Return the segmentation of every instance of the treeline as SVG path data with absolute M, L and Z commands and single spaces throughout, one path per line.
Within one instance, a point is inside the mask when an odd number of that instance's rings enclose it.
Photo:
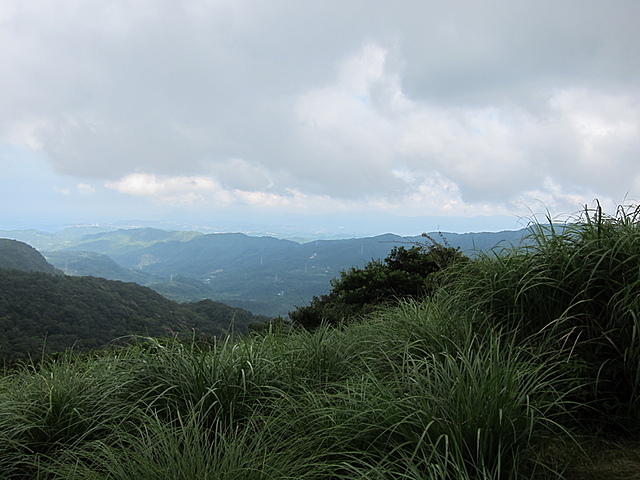
M 136 284 L 91 277 L 56 276 L 40 272 L 27 272 L 15 269 L 0 269 L 0 357 L 18 359 L 50 352 L 62 351 L 71 347 L 80 350 L 88 350 L 102 347 L 118 339 L 132 335 L 159 336 L 189 335 L 204 336 L 220 335 L 232 328 L 240 332 L 247 331 L 248 324 L 263 322 L 269 318 L 209 300 L 188 304 L 180 304 L 167 299 L 150 289 Z

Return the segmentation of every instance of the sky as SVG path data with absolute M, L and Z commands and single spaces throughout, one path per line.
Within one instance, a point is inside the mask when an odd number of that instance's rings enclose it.
M 170 218 L 205 225 L 219 220 L 252 221 L 314 216 L 364 219 L 386 232 L 385 218 L 441 218 L 439 228 L 466 218 L 500 219 L 486 229 L 514 228 L 523 216 L 571 214 L 598 200 L 607 209 L 640 199 L 640 3 L 636 0 L 397 0 L 393 2 L 373 0 L 37 0 L 1 0 L 0 5 L 0 229 Z

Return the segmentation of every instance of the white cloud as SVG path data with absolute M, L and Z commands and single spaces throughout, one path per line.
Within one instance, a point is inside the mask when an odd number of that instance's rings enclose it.
M 105 187 L 129 195 L 145 197 L 150 197 L 160 204 L 176 206 L 193 204 L 201 201 L 206 197 L 214 197 L 223 202 L 228 201 L 218 183 L 210 178 L 202 176 L 178 176 L 174 177 L 164 176 L 158 176 L 154 174 L 134 173 L 125 176 L 119 180 L 105 182 Z
M 155 175 L 143 174 L 131 174 L 115 182 L 106 182 L 105 185 L 108 188 L 114 189 L 122 193 L 139 196 L 143 196 L 156 195 L 164 189 L 164 184 L 158 181 Z
M 95 193 L 95 189 L 92 185 L 83 183 L 79 183 L 81 184 L 77 184 L 76 188 L 78 192 L 79 193 L 83 195 L 87 195 Z
M 232 188 L 246 190 L 267 190 L 274 187 L 273 177 L 277 175 L 277 172 L 272 172 L 260 163 L 239 158 L 232 158 L 219 161 L 212 161 L 204 163 L 213 176 L 228 188 Z

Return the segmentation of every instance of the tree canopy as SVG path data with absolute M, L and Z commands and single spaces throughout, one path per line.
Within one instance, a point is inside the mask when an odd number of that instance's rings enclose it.
M 420 298 L 431 294 L 442 279 L 437 274 L 454 263 L 466 258 L 459 249 L 438 242 L 424 234 L 430 243 L 426 244 L 416 244 L 409 248 L 402 246 L 394 247 L 390 254 L 383 260 L 371 260 L 363 268 L 353 267 L 340 273 L 339 277 L 331 281 L 332 290 L 328 295 L 316 296 L 309 304 L 289 313 L 291 320 L 309 328 L 314 328 L 323 323 L 335 324 L 347 318 L 371 311 L 383 304 L 394 302 L 403 298 Z
M 75 277 L 0 268 L 0 357 L 17 358 L 64 350 L 71 347 L 81 351 L 99 348 L 121 337 L 132 335 L 159 336 L 189 335 L 219 335 L 230 329 L 239 332 L 246 332 L 249 324 L 269 320 L 264 316 L 254 315 L 250 312 L 209 300 L 188 304 L 181 304 L 165 298 L 153 290 L 136 284 L 93 277 Z

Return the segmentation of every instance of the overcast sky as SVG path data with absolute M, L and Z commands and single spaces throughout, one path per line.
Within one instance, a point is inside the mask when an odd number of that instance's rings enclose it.
M 530 212 L 571 213 L 597 198 L 606 205 L 640 199 L 640 3 L 636 0 L 398 0 L 392 1 L 329 0 L 1 0 L 0 5 L 0 189 L 0 229 L 14 226 L 17 218 L 36 224 L 46 220 L 71 223 L 119 218 L 156 218 L 166 213 L 205 220 L 224 214 L 265 216 L 287 213 L 357 212 L 375 218 L 376 213 L 416 216 L 526 215 Z

